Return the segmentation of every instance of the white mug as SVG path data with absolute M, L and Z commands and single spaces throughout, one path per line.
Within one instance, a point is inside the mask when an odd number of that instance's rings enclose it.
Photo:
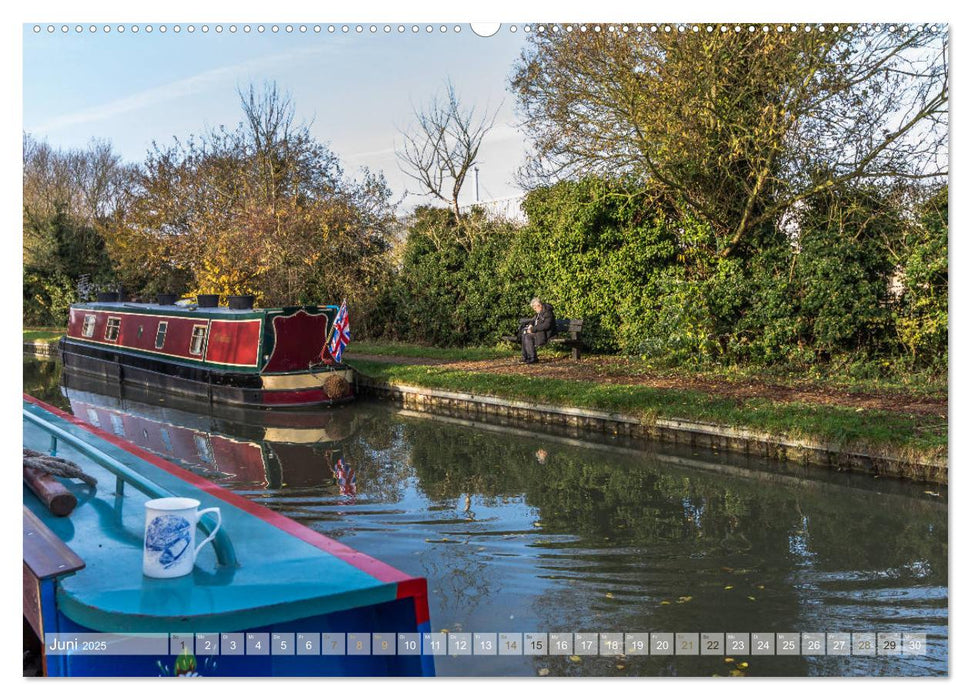
M 216 507 L 199 510 L 200 501 L 189 498 L 168 497 L 151 500 L 145 503 L 146 515 L 143 554 L 143 575 L 155 578 L 173 578 L 187 575 L 192 571 L 198 551 L 215 536 L 221 525 L 221 512 Z M 210 512 L 216 513 L 217 525 L 205 540 L 195 547 L 195 532 L 199 517 Z

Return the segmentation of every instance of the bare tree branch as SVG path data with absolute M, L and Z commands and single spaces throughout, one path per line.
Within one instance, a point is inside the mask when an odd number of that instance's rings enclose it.
M 451 81 L 446 81 L 445 96 L 435 95 L 426 106 L 414 111 L 414 123 L 409 130 L 401 130 L 402 144 L 395 150 L 403 172 L 420 185 L 421 194 L 433 196 L 449 206 L 457 223 L 462 223 L 458 202 L 462 187 L 469 172 L 476 163 L 483 139 L 494 125 L 498 109 L 491 113 L 487 110 L 477 119 L 474 108 L 464 109 Z

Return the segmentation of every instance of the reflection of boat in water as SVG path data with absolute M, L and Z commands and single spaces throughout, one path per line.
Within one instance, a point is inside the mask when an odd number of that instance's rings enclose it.
M 242 407 L 211 404 L 182 397 L 159 397 L 158 393 L 135 387 L 125 387 L 77 374 L 65 367 L 62 376 L 62 392 L 70 403 L 73 414 L 81 419 L 177 464 L 217 480 L 224 479 L 262 484 L 276 489 L 282 485 L 309 486 L 332 482 L 341 455 L 340 442 L 352 436 L 362 419 L 359 413 L 338 408 L 326 411 L 284 410 L 267 411 Z
M 100 429 L 26 395 L 23 404 L 23 445 L 67 459 L 98 481 L 95 486 L 64 483 L 77 496 L 78 506 L 66 517 L 54 517 L 32 491 L 24 486 L 24 617 L 43 644 L 45 674 L 55 676 L 110 676 L 207 675 L 236 676 L 433 675 L 433 658 L 408 652 L 420 646 L 420 634 L 430 630 L 425 579 L 412 577 L 154 455 L 112 432 L 113 419 Z M 212 544 L 201 548 L 190 576 L 155 580 L 142 574 L 142 544 L 147 500 L 167 496 L 197 499 L 204 508 L 219 507 L 221 525 Z M 399 647 L 398 654 L 356 653 L 351 642 L 379 649 Z M 147 429 L 149 422 L 129 423 L 133 429 Z M 199 523 L 204 531 L 213 527 L 207 517 Z M 104 415 L 122 415 L 114 408 Z
M 329 405 L 353 399 L 353 369 L 333 361 L 325 348 L 338 308 L 313 306 L 252 309 L 252 298 L 241 308 L 187 306 L 111 301 L 72 305 L 67 332 L 61 346 L 62 363 L 76 371 L 122 384 L 202 399 L 209 403 L 267 407 Z

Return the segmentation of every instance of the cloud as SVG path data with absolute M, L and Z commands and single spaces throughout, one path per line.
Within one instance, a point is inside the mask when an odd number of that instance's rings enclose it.
M 102 121 L 119 115 L 203 92 L 213 86 L 233 78 L 241 73 L 264 69 L 280 64 L 292 64 L 296 60 L 312 55 L 320 54 L 326 50 L 324 45 L 280 53 L 248 60 L 240 63 L 208 70 L 193 76 L 155 87 L 93 107 L 54 117 L 46 122 L 30 127 L 26 131 L 45 133 L 75 125 Z

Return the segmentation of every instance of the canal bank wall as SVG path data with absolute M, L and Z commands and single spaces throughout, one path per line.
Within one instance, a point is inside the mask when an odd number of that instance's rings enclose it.
M 883 477 L 893 477 L 947 485 L 948 465 L 923 463 L 890 454 L 867 454 L 834 446 L 715 424 L 673 419 L 646 421 L 634 416 L 590 409 L 529 402 L 484 395 L 477 395 L 385 382 L 357 373 L 358 390 L 363 395 L 390 401 L 409 410 L 453 416 L 465 416 L 486 422 L 514 423 L 525 426 L 566 428 L 577 435 L 592 432 L 701 449 L 728 451 L 767 459 L 799 463 L 843 471 L 848 470 Z
M 29 341 L 25 340 L 23 343 L 23 352 L 25 356 L 29 356 L 47 359 L 56 357 L 58 353 L 58 348 L 59 340 L 51 341 L 45 341 L 37 340 Z

